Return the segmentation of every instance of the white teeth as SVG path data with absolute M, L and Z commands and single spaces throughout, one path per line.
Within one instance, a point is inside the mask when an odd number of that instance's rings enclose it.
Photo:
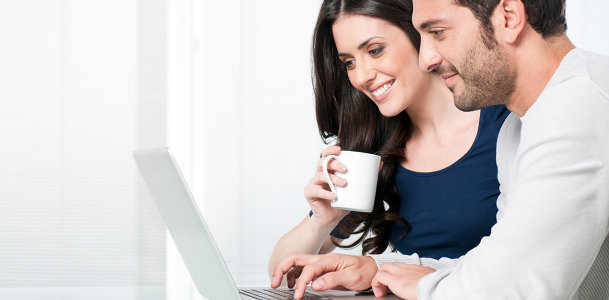
M 376 97 L 377 97 L 385 93 L 393 83 L 394 82 L 389 82 L 391 83 L 388 83 L 374 91 L 370 92 Z

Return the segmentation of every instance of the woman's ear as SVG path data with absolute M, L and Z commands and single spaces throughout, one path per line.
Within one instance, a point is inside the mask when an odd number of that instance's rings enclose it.
M 503 42 L 510 44 L 516 42 L 520 34 L 523 30 L 527 22 L 525 10 L 522 0 L 501 0 L 494 13 L 492 22 L 498 39 L 503 39 Z

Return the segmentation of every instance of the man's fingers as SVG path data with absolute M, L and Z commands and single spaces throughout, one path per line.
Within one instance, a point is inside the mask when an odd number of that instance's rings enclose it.
M 340 285 L 342 284 L 337 283 L 339 280 L 335 274 L 339 272 L 332 272 L 324 275 L 320 277 L 313 281 L 311 285 L 314 290 L 319 291 L 323 291 L 334 288 L 335 287 Z
M 341 270 L 333 272 L 327 273 L 319 277 L 319 278 L 312 282 L 312 286 L 314 290 L 319 291 L 324 291 L 330 289 L 334 289 L 338 287 L 342 287 L 346 288 L 350 290 L 364 290 L 370 287 L 360 272 L 355 272 L 352 270 Z
M 325 272 L 328 272 L 323 265 L 313 263 L 304 267 L 296 284 L 295 289 L 295 298 L 298 298 L 298 294 L 304 291 L 306 287 L 312 280 Z
M 391 275 L 385 271 L 383 271 L 379 269 L 372 281 L 372 288 L 374 293 L 376 297 L 382 297 L 386 295 L 388 291 L 388 287 L 383 283 L 387 281 L 387 277 Z
M 373 258 L 364 256 L 339 256 L 331 261 L 332 265 L 327 267 L 328 270 L 333 268 L 333 272 L 327 272 L 314 281 L 312 284 L 313 289 L 320 291 L 342 287 L 351 290 L 363 290 L 368 289 L 371 285 L 371 281 L 375 275 L 378 269 L 376 263 Z
M 293 288 L 295 284 L 296 280 L 300 275 L 302 271 L 303 267 L 295 267 L 288 271 L 287 276 L 286 274 L 287 280 L 288 288 Z
M 337 270 L 337 266 L 340 262 L 340 257 L 332 254 L 328 254 L 317 260 L 307 265 L 303 268 L 295 287 L 295 298 L 298 299 L 301 294 L 309 283 L 314 279 L 329 272 L 334 272 Z
M 381 284 L 380 286 L 374 286 L 372 287 L 375 297 L 380 298 L 385 296 L 388 292 L 388 287 L 384 285 Z
M 372 281 L 372 288 L 374 293 L 376 297 L 382 297 L 388 293 L 389 288 L 389 284 L 395 272 L 399 273 L 399 269 L 405 264 L 389 263 L 383 263 L 380 267 Z
M 404 299 L 417 299 L 416 286 L 420 279 L 426 275 L 435 272 L 433 268 L 401 263 L 385 263 L 382 264 L 373 280 L 373 290 L 376 296 L 382 296 L 384 292 L 385 294 L 387 289 L 391 289 L 394 294 Z
M 273 274 L 273 279 L 270 285 L 274 288 L 278 287 L 280 284 L 284 274 L 288 273 L 292 268 L 297 267 L 301 267 L 307 265 L 310 261 L 313 256 L 305 254 L 294 253 L 289 255 L 285 258 L 276 264 Z

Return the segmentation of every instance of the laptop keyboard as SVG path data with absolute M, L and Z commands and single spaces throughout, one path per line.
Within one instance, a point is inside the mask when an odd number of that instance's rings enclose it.
M 242 295 L 261 300 L 276 299 L 294 299 L 294 290 L 266 289 L 251 289 L 247 290 L 239 290 L 239 293 Z M 305 300 L 320 300 L 325 298 L 308 292 L 307 292 L 306 292 L 302 299 Z

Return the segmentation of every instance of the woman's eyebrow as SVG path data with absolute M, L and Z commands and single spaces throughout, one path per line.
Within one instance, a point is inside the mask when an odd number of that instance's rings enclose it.
M 357 48 L 359 50 L 360 50 L 366 46 L 370 41 L 376 38 L 380 38 L 377 36 L 373 36 L 362 42 Z M 343 57 L 348 56 L 351 54 L 345 53 L 339 53 L 339 57 Z
M 377 38 L 379 37 L 377 36 L 373 36 L 375 37 L 372 37 L 368 39 L 363 42 L 358 46 L 358 50 L 360 50 L 366 46 L 372 39 Z

